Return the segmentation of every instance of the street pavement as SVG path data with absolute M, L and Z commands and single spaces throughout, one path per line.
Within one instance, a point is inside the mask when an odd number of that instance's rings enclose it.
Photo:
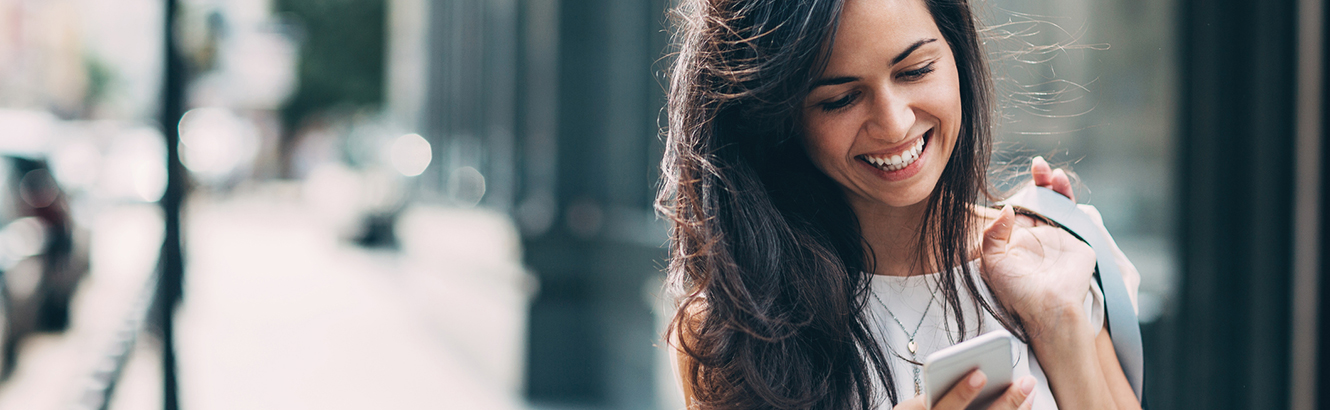
M 243 193 L 226 198 L 192 197 L 185 215 L 186 296 L 176 316 L 181 404 L 184 409 L 527 409 L 520 398 L 527 309 L 535 285 L 519 263 L 516 234 L 505 217 L 475 209 L 411 208 L 398 225 L 403 242 L 399 250 L 369 250 L 349 244 L 335 225 L 324 219 L 292 190 L 274 189 Z M 151 262 L 108 264 L 96 258 L 128 258 L 109 251 L 94 254 L 93 271 L 77 298 L 74 328 L 62 335 L 42 335 L 27 345 L 16 376 L 0 390 L 0 409 L 67 409 L 85 387 L 90 373 L 150 272 Z M 113 409 L 161 408 L 159 342 L 141 336 L 111 403 Z M 102 241 L 128 247 L 130 241 L 111 236 L 113 221 L 94 229 L 94 247 L 104 231 Z M 161 237 L 145 234 L 137 246 L 154 250 Z

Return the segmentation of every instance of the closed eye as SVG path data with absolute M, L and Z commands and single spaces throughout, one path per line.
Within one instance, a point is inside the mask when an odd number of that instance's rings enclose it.
M 835 100 L 826 102 L 819 104 L 820 108 L 825 112 L 837 111 L 838 110 L 847 107 L 857 100 L 857 99 L 861 92 L 855 91 Z
M 931 62 L 926 65 L 917 69 L 905 71 L 900 73 L 899 78 L 903 80 L 910 81 L 918 80 L 935 70 L 935 62 Z

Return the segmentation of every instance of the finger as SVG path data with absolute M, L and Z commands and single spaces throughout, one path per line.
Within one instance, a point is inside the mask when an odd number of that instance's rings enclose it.
M 989 406 L 988 410 L 1017 410 L 1023 408 L 1027 408 L 1026 403 L 1031 402 L 1030 397 L 1036 382 L 1032 376 L 1025 376 L 1010 385 L 999 399 Z
M 917 395 L 912 398 L 902 402 L 893 407 L 892 410 L 927 410 L 927 406 L 924 400 L 924 395 Z
M 1037 156 L 1032 160 L 1031 167 L 1031 174 L 1036 185 L 1042 187 L 1050 187 L 1052 183 L 1053 171 L 1045 159 L 1041 156 Z
M 963 410 L 978 394 L 986 383 L 987 379 L 983 372 L 977 369 L 970 373 L 949 390 L 933 408 L 935 410 Z
M 1027 397 L 1022 405 L 1017 410 L 1032 410 L 1032 405 L 1033 407 L 1035 393 L 1031 392 Z
M 1058 169 L 1052 172 L 1051 181 L 1051 189 L 1067 197 L 1075 202 L 1075 198 L 1069 178 L 1063 169 Z
M 994 254 L 1004 252 L 1010 239 L 1016 220 L 1015 214 L 1013 208 L 1009 205 L 1005 205 L 1000 212 L 999 216 L 985 229 L 981 251 L 985 254 Z

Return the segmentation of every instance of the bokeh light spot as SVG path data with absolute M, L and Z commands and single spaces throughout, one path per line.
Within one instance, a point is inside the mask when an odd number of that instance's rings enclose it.
M 431 145 L 421 135 L 412 133 L 401 136 L 394 140 L 390 149 L 390 159 L 393 167 L 402 174 L 409 177 L 418 176 L 426 170 L 432 159 Z

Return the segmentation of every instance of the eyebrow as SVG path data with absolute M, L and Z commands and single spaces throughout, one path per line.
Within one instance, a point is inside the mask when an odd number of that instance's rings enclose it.
M 912 44 L 897 56 L 892 59 L 891 65 L 897 64 L 909 57 L 909 55 L 924 45 L 937 41 L 936 38 L 920 39 Z M 842 84 L 857 81 L 858 77 L 834 77 L 820 79 L 816 81 L 811 85 L 810 89 L 814 89 L 822 86 Z
M 919 48 L 926 44 L 934 42 L 938 39 L 935 38 L 929 38 L 920 40 L 914 43 L 901 53 L 892 60 L 892 66 L 902 61 Z

